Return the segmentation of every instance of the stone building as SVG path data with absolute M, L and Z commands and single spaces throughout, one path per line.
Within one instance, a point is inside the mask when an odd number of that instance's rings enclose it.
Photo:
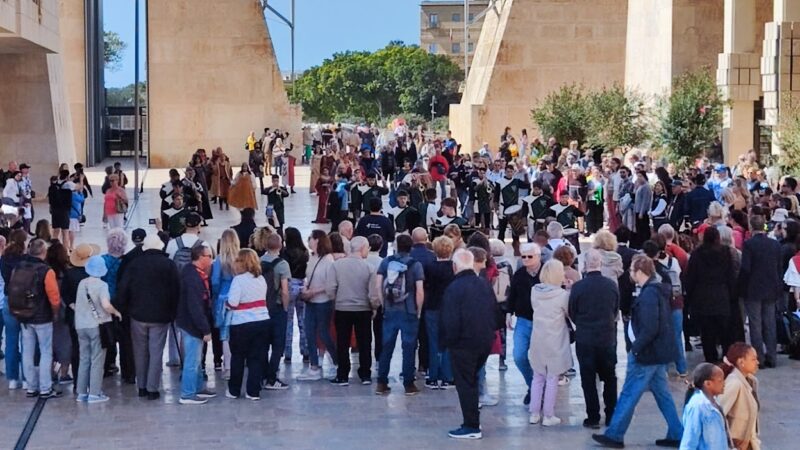
M 468 23 L 469 39 L 465 49 L 464 28 L 464 0 L 423 0 L 420 5 L 420 47 L 430 53 L 448 56 L 463 69 L 465 61 L 465 54 L 470 65 L 475 52 L 474 48 L 480 34 L 483 23 L 483 17 L 479 14 L 484 11 L 490 2 L 486 0 L 474 0 L 468 2 L 469 10 L 466 18 Z
M 800 89 L 800 0 L 494 0 L 486 17 L 461 103 L 450 106 L 450 125 L 456 138 L 470 150 L 478 148 L 484 140 L 496 146 L 498 137 L 508 125 L 517 136 L 522 128 L 533 129 L 530 109 L 548 93 L 567 83 L 581 83 L 590 88 L 619 83 L 648 95 L 660 95 L 669 91 L 674 77 L 686 71 L 705 66 L 715 69 L 722 93 L 731 102 L 724 112 L 723 139 L 726 163 L 734 163 L 739 155 L 755 147 L 778 149 L 774 141 L 774 133 L 783 99 Z M 761 131 L 773 134 L 772 142 L 764 142 Z

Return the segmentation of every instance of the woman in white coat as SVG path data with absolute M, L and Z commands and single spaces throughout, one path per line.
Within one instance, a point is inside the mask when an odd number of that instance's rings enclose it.
M 568 327 L 566 322 L 568 313 L 568 292 L 561 287 L 565 280 L 564 266 L 559 260 L 551 259 L 543 267 L 540 273 L 541 283 L 534 286 L 531 292 L 531 299 L 533 310 L 533 330 L 528 354 L 534 374 L 531 388 L 530 417 L 529 421 L 532 425 L 540 422 L 545 426 L 556 426 L 562 421 L 554 415 L 554 410 L 558 386 L 559 375 L 568 370 L 572 365 Z

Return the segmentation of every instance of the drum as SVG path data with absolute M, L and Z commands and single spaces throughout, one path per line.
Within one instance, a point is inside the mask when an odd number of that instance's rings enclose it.
M 522 209 L 522 205 L 513 205 L 504 209 L 503 213 L 507 220 L 513 236 L 520 236 L 524 234 L 527 223 L 527 218 Z

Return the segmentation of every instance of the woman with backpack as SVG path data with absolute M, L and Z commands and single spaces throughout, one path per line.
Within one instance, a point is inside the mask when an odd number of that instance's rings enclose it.
M 223 232 L 219 242 L 217 256 L 212 265 L 210 278 L 211 288 L 212 310 L 214 322 L 212 329 L 212 346 L 215 371 L 223 371 L 222 378 L 227 381 L 230 377 L 231 357 L 229 341 L 230 329 L 230 315 L 225 308 L 231 284 L 235 274 L 235 262 L 240 249 L 240 244 L 236 232 L 230 228 Z
M 670 304 L 671 309 L 673 330 L 676 340 L 676 347 L 678 352 L 675 362 L 675 367 L 679 377 L 684 378 L 687 376 L 687 365 L 685 353 L 683 334 L 683 319 L 684 299 L 681 278 L 681 268 L 678 259 L 666 253 L 666 239 L 660 234 L 655 234 L 651 240 L 656 243 L 658 249 L 658 253 L 654 259 L 656 264 L 657 271 L 664 273 L 669 276 L 669 282 L 672 293 Z
M 303 243 L 301 235 L 298 229 L 293 227 L 288 227 L 285 231 L 285 246 L 280 255 L 285 260 L 289 263 L 291 274 L 289 282 L 289 289 L 290 297 L 287 317 L 286 344 L 284 352 L 284 362 L 287 364 L 291 363 L 292 357 L 293 329 L 295 313 L 298 321 L 300 352 L 304 363 L 308 362 L 309 358 L 308 354 L 304 320 L 305 310 L 305 303 L 300 298 L 300 293 L 303 287 L 310 256 L 307 248 Z
M 116 300 L 117 292 L 117 274 L 127 247 L 128 239 L 126 233 L 120 228 L 112 228 L 109 232 L 106 238 L 106 242 L 108 251 L 101 256 L 106 265 L 107 273 L 102 277 L 104 282 L 107 283 L 109 292 L 111 299 Z M 120 361 L 122 366 L 123 378 L 129 380 L 134 378 L 135 369 L 133 363 L 132 345 L 129 338 L 125 339 L 120 333 L 119 339 L 120 347 Z M 106 358 L 106 375 L 111 375 L 118 372 L 120 368 L 116 366 L 117 350 L 116 346 L 117 342 L 115 342 L 107 349 Z M 119 323 L 113 323 L 112 327 L 119 328 Z
M 104 216 L 108 223 L 109 229 L 118 228 L 123 228 L 125 216 L 128 208 L 128 200 L 126 192 L 119 184 L 119 176 L 113 174 L 109 176 L 110 188 L 104 193 Z
M 88 277 L 81 281 L 78 286 L 75 304 L 75 326 L 78 337 L 80 349 L 80 360 L 76 386 L 77 402 L 98 403 L 108 401 L 109 397 L 102 392 L 102 385 L 104 374 L 104 363 L 109 345 L 113 345 L 113 341 L 109 342 L 106 329 L 110 324 L 113 316 L 121 320 L 121 314 L 111 303 L 111 297 L 106 283 L 101 278 L 108 273 L 105 261 L 100 255 L 90 257 L 85 268 Z

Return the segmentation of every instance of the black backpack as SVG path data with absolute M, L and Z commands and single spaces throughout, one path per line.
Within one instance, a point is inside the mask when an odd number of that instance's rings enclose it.
M 284 260 L 278 257 L 269 262 L 261 261 L 262 276 L 265 278 L 267 286 L 266 300 L 269 311 L 275 311 L 277 307 L 282 307 L 282 304 L 280 300 L 280 285 L 275 283 L 275 269 L 278 264 Z
M 8 298 L 7 302 L 9 310 L 14 317 L 19 321 L 24 323 L 32 320 L 43 305 L 45 301 L 44 280 L 46 274 L 49 269 L 46 264 L 27 261 L 22 261 L 14 270 L 6 287 Z
M 174 253 L 173 259 L 179 271 L 186 265 L 192 263 L 191 254 L 193 249 L 198 246 L 203 245 L 203 241 L 198 238 L 196 242 L 190 247 L 185 246 L 182 239 L 182 235 L 176 238 L 176 243 L 179 249 Z

